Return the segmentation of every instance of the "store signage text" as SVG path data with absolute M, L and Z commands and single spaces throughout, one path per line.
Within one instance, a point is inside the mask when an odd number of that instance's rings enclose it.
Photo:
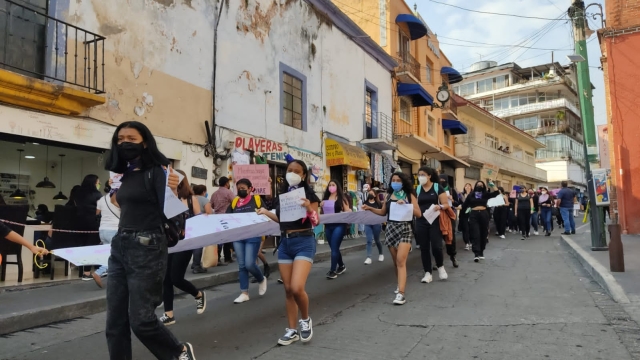
M 235 142 L 235 147 L 244 150 L 252 150 L 258 153 L 269 153 L 273 152 L 275 153 L 284 151 L 282 144 L 270 140 L 257 138 L 236 137 Z

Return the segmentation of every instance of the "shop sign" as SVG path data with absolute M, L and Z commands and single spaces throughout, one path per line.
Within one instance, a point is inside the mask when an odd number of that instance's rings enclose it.
M 595 188 L 596 202 L 595 200 L 597 206 L 610 206 L 610 201 L 609 194 L 610 196 L 611 176 L 611 169 L 592 169 L 593 181 Z
M 295 159 L 304 161 L 308 165 L 318 163 L 321 158 L 313 153 L 291 147 L 271 140 L 260 138 L 237 136 L 234 141 L 236 149 L 240 149 L 246 151 L 254 151 L 256 155 L 262 156 L 266 161 L 279 162 L 286 162 L 286 155 L 291 154 Z
M 208 172 L 206 168 L 201 168 L 193 166 L 192 165 L 191 176 L 194 178 L 202 179 L 206 180 L 207 178 Z

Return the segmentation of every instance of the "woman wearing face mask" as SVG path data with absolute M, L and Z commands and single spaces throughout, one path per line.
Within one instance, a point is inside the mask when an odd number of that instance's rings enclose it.
M 261 243 L 261 236 L 237 241 L 232 244 L 236 253 L 239 270 L 239 278 L 241 294 L 233 301 L 236 305 L 244 302 L 249 301 L 249 272 L 259 282 L 259 295 L 261 296 L 265 294 L 267 290 L 267 278 L 264 276 L 256 262 Z M 255 212 L 262 207 L 261 197 L 257 195 L 253 196 L 249 195 L 253 190 L 252 183 L 247 179 L 241 179 L 236 182 L 237 194 L 239 195 L 234 199 L 227 210 L 227 213 L 250 213 Z
M 132 359 L 131 330 L 156 358 L 171 360 L 178 358 L 185 360 L 195 359 L 190 343 L 180 343 L 168 329 L 160 322 L 155 314 L 156 307 L 162 302 L 163 280 L 166 272 L 168 247 L 167 238 L 163 230 L 163 212 L 166 186 L 177 196 L 179 177 L 169 166 L 170 162 L 158 149 L 154 137 L 144 123 L 129 121 L 120 124 L 115 130 L 111 143 L 111 151 L 106 163 L 106 169 L 123 175 L 120 188 L 111 198 L 112 203 L 121 209 L 118 233 L 112 240 L 107 292 L 107 308 L 106 335 L 111 360 Z
M 372 249 L 372 245 L 374 241 L 377 247 L 379 254 L 378 261 L 380 262 L 384 261 L 383 249 L 382 244 L 380 241 L 380 236 L 382 228 L 382 224 L 376 224 L 374 225 L 365 225 L 365 232 L 367 240 L 366 250 L 367 254 L 367 257 L 364 263 L 368 265 L 372 263 L 371 257 Z M 363 204 L 363 210 L 365 204 L 370 208 L 379 209 L 381 208 L 381 204 L 378 200 L 373 190 L 368 190 L 366 200 Z
M 469 214 L 463 206 L 461 205 L 459 213 L 459 221 L 458 230 L 462 232 L 463 236 L 463 240 L 465 244 L 465 250 L 469 251 L 472 247 L 469 234 Z M 464 204 L 467 197 L 471 194 L 473 189 L 471 183 L 466 183 L 464 187 L 464 191 L 461 195 L 461 203 Z
M 472 193 L 468 195 L 463 205 L 463 209 L 471 209 L 469 216 L 469 223 L 470 237 L 472 244 L 472 249 L 475 255 L 474 262 L 478 262 L 485 259 L 484 252 L 488 235 L 489 217 L 487 210 L 487 201 L 501 194 L 496 188 L 494 184 L 490 179 L 489 184 L 493 191 L 488 193 L 484 181 L 477 181 L 475 185 Z
M 535 235 L 539 235 L 538 231 L 539 225 L 538 223 L 540 210 L 539 203 L 539 197 L 537 193 L 532 189 L 530 188 L 528 191 L 529 195 L 532 200 L 533 206 L 533 211 L 531 215 L 530 224 L 533 230 L 533 234 Z
M 518 220 L 518 225 L 522 235 L 521 241 L 529 237 L 530 227 L 530 223 L 531 215 L 534 211 L 533 199 L 529 195 L 525 187 L 521 187 L 518 195 L 516 199 L 515 214 Z
M 329 244 L 331 251 L 331 266 L 329 271 L 326 275 L 327 279 L 334 279 L 346 271 L 346 267 L 342 259 L 340 251 L 340 247 L 344 237 L 347 225 L 341 224 L 325 224 L 325 236 Z M 344 195 L 342 190 L 337 181 L 331 180 L 324 193 L 323 200 L 320 204 L 322 214 L 331 214 L 345 212 L 351 212 L 351 207 Z
M 74 195 L 74 203 L 77 208 L 77 215 L 76 222 L 78 230 L 96 232 L 83 234 L 85 246 L 100 244 L 100 238 L 98 234 L 99 226 L 99 222 L 97 204 L 102 196 L 99 190 L 101 186 L 98 176 L 90 174 L 85 176 L 82 183 Z M 93 280 L 91 273 L 91 266 L 83 266 L 84 272 L 82 276 L 83 281 Z
M 278 257 L 279 269 L 285 289 L 288 326 L 285 333 L 278 341 L 278 345 L 289 345 L 299 340 L 306 342 L 310 341 L 313 335 L 312 321 L 309 315 L 309 299 L 305 290 L 306 282 L 314 260 L 316 249 L 316 241 L 313 228 L 319 224 L 318 206 L 320 201 L 308 184 L 308 167 L 303 161 L 294 160 L 288 163 L 285 180 L 281 184 L 280 194 L 303 188 L 305 195 L 300 200 L 301 204 L 306 210 L 306 217 L 294 221 L 280 222 L 280 203 L 277 197 L 274 202 L 275 214 L 264 208 L 260 208 L 257 213 L 266 216 L 275 221 L 280 223 L 281 239 L 278 249 Z M 302 318 L 298 321 L 298 310 Z M 297 331 L 298 323 L 300 327 L 300 332 Z
M 544 226 L 545 236 L 550 236 L 552 228 L 552 208 L 553 204 L 552 197 L 550 196 L 546 187 L 541 187 L 541 195 L 539 196 L 538 203 L 540 208 L 542 221 Z
M 202 314 L 206 309 L 206 295 L 204 291 L 200 291 L 190 282 L 185 279 L 185 273 L 192 257 L 193 250 L 170 253 L 168 256 L 167 268 L 163 284 L 163 295 L 164 315 L 159 319 L 166 327 L 175 323 L 173 307 L 174 293 L 174 286 L 186 293 L 194 297 L 196 305 L 197 314 Z M 183 237 L 186 229 L 186 220 L 201 213 L 200 205 L 197 198 L 193 193 L 188 181 L 185 173 L 181 170 L 174 170 L 184 176 L 177 189 L 178 197 L 189 210 L 171 219 L 181 231 Z
M 439 211 L 448 208 L 448 197 L 443 186 L 438 185 L 439 179 L 437 172 L 433 169 L 429 167 L 424 166 L 419 169 L 418 176 L 420 187 L 418 188 L 417 201 L 421 215 L 416 217 L 416 241 L 420 246 L 421 258 L 423 267 L 425 274 L 421 281 L 423 283 L 428 283 L 432 282 L 432 269 L 431 254 L 433 253 L 436 263 L 440 280 L 446 280 L 448 275 L 444 267 L 443 246 L 443 236 L 440 227 L 440 223 L 438 219 L 435 220 L 430 224 L 422 214 L 433 206 L 435 210 Z M 457 266 L 457 261 L 453 263 Z M 436 185 L 438 188 L 436 192 Z
M 493 215 L 496 228 L 496 235 L 503 239 L 505 238 L 505 235 L 508 217 L 508 210 L 509 212 L 508 203 L 508 199 L 505 195 L 503 187 L 498 187 L 499 192 L 503 197 L 505 201 L 505 205 L 495 206 Z
M 394 221 L 388 220 L 386 230 L 385 243 L 389 249 L 393 261 L 398 283 L 396 294 L 393 304 L 398 305 L 406 304 L 405 291 L 407 277 L 406 260 L 410 250 L 413 238 L 412 227 L 412 221 Z M 400 205 L 407 204 L 413 204 L 413 215 L 417 217 L 422 215 L 414 192 L 412 183 L 406 175 L 400 172 L 392 174 L 386 198 L 380 209 L 372 207 L 365 204 L 362 209 L 382 216 L 386 215 L 389 220 L 391 204 L 396 203 Z

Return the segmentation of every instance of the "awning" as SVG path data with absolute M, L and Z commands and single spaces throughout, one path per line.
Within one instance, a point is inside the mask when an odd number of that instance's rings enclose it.
M 459 121 L 457 120 L 443 119 L 442 122 L 442 128 L 445 130 L 449 130 L 452 135 L 458 135 L 467 134 L 467 130 L 466 126 Z
M 459 72 L 453 68 L 451 67 L 442 67 L 441 70 L 441 75 L 447 75 L 449 80 L 449 84 L 453 84 L 461 82 L 463 78 Z
M 398 83 L 397 91 L 399 96 L 406 96 L 411 98 L 414 107 L 429 106 L 433 106 L 433 98 L 420 84 L 416 84 Z
M 339 142 L 332 139 L 326 139 L 325 142 L 327 167 L 335 166 L 346 165 L 356 168 L 363 169 L 369 169 L 370 165 L 370 160 L 365 151 L 355 146 Z
M 423 37 L 428 34 L 428 30 L 426 26 L 419 18 L 414 15 L 410 14 L 401 14 L 397 16 L 396 21 L 397 24 L 401 23 L 405 23 L 409 29 L 410 35 L 411 40 L 415 40 Z

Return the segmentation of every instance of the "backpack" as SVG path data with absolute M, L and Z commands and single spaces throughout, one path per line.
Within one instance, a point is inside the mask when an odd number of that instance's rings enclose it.
M 439 189 L 438 185 L 440 184 L 436 183 L 433 183 L 433 187 L 436 193 L 437 196 L 438 194 Z M 421 185 L 419 185 L 417 189 L 417 196 L 419 196 L 421 192 L 423 186 Z
M 254 195 L 254 200 L 258 209 L 259 208 L 261 207 L 261 197 L 258 195 Z M 233 200 L 231 204 L 231 207 L 234 211 L 240 198 L 237 195 Z

